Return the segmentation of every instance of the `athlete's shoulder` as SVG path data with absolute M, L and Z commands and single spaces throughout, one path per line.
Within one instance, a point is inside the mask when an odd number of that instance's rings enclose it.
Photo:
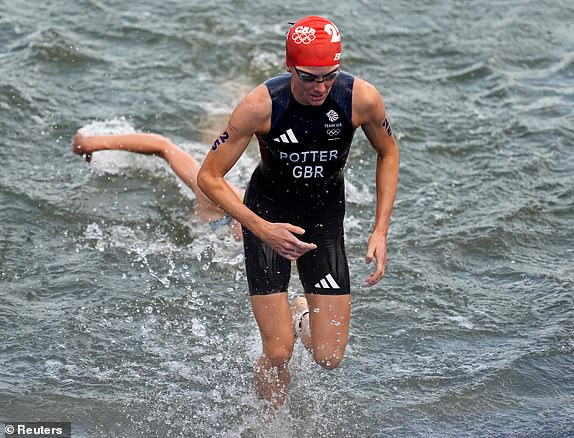
M 272 106 L 271 98 L 265 84 L 260 84 L 242 99 L 233 112 L 231 116 L 230 123 L 240 123 L 248 128 L 253 133 L 264 131 L 270 119 Z
M 381 95 L 375 86 L 365 80 L 359 78 L 355 78 L 353 90 L 353 113 L 354 121 L 358 124 L 362 124 L 365 119 L 369 119 L 373 116 L 382 113 L 384 114 L 384 103 Z
M 270 114 L 271 110 L 271 99 L 268 90 L 264 84 L 261 84 L 255 88 L 241 100 L 236 110 L 240 109 L 241 110 L 256 118 Z
M 381 97 L 379 92 L 376 87 L 372 84 L 361 78 L 355 77 L 354 85 L 353 90 L 353 96 L 360 101 L 364 101 L 367 103 L 375 101 Z

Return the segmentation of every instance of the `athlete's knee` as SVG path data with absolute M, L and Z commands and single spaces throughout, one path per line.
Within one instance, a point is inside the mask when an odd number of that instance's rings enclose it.
M 270 365 L 278 367 L 285 365 L 290 361 L 293 353 L 293 346 L 289 345 L 279 345 L 275 346 L 264 348 L 264 356 Z
M 337 350 L 335 351 L 323 351 L 313 352 L 313 357 L 316 363 L 323 368 L 330 370 L 337 368 L 341 363 L 343 359 L 344 354 L 345 353 Z

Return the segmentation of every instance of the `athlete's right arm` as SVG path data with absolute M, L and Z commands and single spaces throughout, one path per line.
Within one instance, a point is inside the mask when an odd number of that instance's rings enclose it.
M 264 85 L 260 85 L 241 101 L 232 114 L 226 129 L 216 139 L 212 148 L 207 155 L 198 174 L 198 184 L 202 191 L 215 203 L 271 247 L 282 256 L 290 260 L 294 260 L 309 250 L 317 248 L 314 244 L 301 242 L 294 234 L 303 234 L 304 230 L 291 224 L 275 223 L 268 222 L 244 205 L 242 201 L 226 182 L 224 177 L 235 164 L 244 152 L 254 134 L 267 132 L 270 128 L 272 104 L 268 90 Z

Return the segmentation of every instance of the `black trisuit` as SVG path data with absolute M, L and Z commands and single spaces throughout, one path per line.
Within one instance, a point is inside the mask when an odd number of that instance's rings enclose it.
M 345 210 L 344 175 L 343 171 L 355 130 L 352 125 L 352 94 L 354 77 L 343 72 L 338 75 L 324 103 L 320 106 L 302 105 L 295 100 L 290 91 L 291 76 L 287 74 L 278 76 L 265 82 L 272 100 L 271 130 L 266 134 L 257 136 L 260 146 L 261 160 L 250 180 L 244 199 L 244 204 L 261 217 L 271 222 L 291 223 L 307 230 L 300 240 L 317 244 L 317 249 L 308 252 L 297 260 L 298 271 L 305 293 L 340 295 L 350 293 L 349 271 L 344 245 L 343 223 Z M 291 272 L 291 262 L 280 256 L 243 226 L 246 269 L 250 292 L 253 296 L 287 291 Z

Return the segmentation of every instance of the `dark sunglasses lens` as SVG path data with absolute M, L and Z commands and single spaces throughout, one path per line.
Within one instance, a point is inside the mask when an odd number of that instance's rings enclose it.
M 340 70 L 334 71 L 323 76 L 317 76 L 310 73 L 305 72 L 295 69 L 300 79 L 305 82 L 313 82 L 317 81 L 321 82 L 334 80 L 340 72 Z
M 317 78 L 317 76 L 307 73 L 303 72 L 299 72 L 299 76 L 302 81 L 309 82 L 314 82 Z
M 324 80 L 329 81 L 334 79 L 338 76 L 339 72 L 340 71 L 337 71 L 330 73 L 324 76 L 323 77 Z

